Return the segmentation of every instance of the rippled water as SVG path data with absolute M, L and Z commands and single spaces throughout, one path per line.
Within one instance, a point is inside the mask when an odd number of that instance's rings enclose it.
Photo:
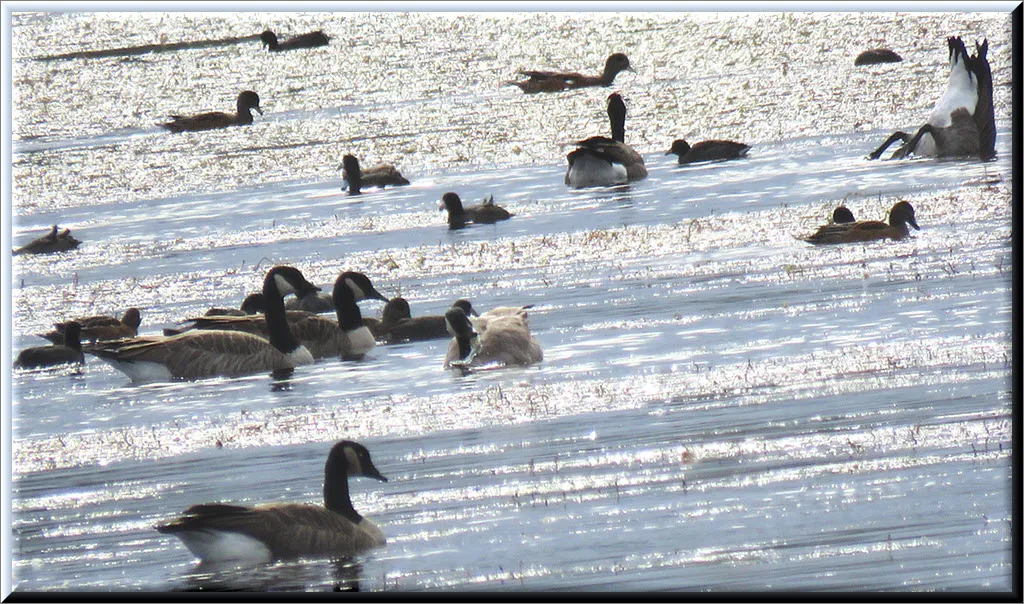
M 446 341 L 380 346 L 361 362 L 323 360 L 279 381 L 266 376 L 140 386 L 91 356 L 82 370 L 12 374 L 14 586 L 15 590 L 352 589 L 369 590 L 1009 590 L 1011 583 L 1011 20 L 997 12 L 968 14 L 404 13 L 17 14 L 13 15 L 13 247 L 59 223 L 85 242 L 72 254 L 12 260 L 12 349 L 43 343 L 34 335 L 65 318 L 140 307 L 146 334 L 213 306 L 237 305 L 274 263 L 289 263 L 324 287 L 347 268 L 364 271 L 384 294 L 408 297 L 415 315 L 441 313 L 455 298 L 469 297 L 478 308 L 532 303 L 531 325 L 546 354 L 540 366 L 459 376 L 441 370 Z M 382 527 L 389 544 L 346 563 L 290 562 L 249 569 L 199 569 L 184 546 L 151 528 L 196 502 L 318 501 L 325 453 L 341 437 L 363 441 L 389 483 L 353 479 L 353 503 Z M 918 126 L 945 87 L 948 35 L 990 40 L 998 133 L 996 161 L 869 162 L 863 158 L 893 130 Z M 615 79 L 629 109 L 626 138 L 644 154 L 651 177 L 627 187 L 573 191 L 561 184 L 569 142 L 606 131 L 605 88 L 531 97 L 504 83 L 525 67 L 597 70 L 612 51 L 627 52 L 636 71 Z M 814 248 L 800 241 L 844 201 L 861 218 L 881 218 L 899 198 L 913 202 L 921 228 L 909 241 Z M 169 114 L 229 109 L 241 89 L 258 90 L 267 113 L 245 128 L 171 136 L 155 126 Z M 135 54 L 130 47 L 249 36 L 268 27 L 289 35 L 321 28 L 333 37 L 329 47 L 270 55 L 253 42 Z M 413 186 L 348 198 L 336 169 L 343 153 L 398 164 Z M 472 201 L 490 194 L 517 215 L 505 223 L 449 232 L 436 202 L 449 189 Z M 662 153 L 676 139 L 736 138 L 754 146 L 745 161 L 680 167 Z M 854 68 L 855 54 L 880 45 L 902 54 L 903 63 Z M 81 56 L 82 52 L 129 49 L 115 56 Z M 381 303 L 363 302 L 363 315 L 377 315 Z

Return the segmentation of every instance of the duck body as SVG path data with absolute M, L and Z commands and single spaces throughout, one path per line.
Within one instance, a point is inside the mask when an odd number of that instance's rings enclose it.
M 391 300 L 385 308 L 382 320 L 371 328 L 378 340 L 388 344 L 449 338 L 445 315 L 412 317 L 408 302 L 404 298 L 398 297 Z M 462 308 L 467 315 L 477 315 L 469 300 L 459 299 L 452 305 Z
M 442 209 L 448 212 L 449 229 L 459 229 L 465 227 L 468 223 L 483 224 L 491 224 L 508 219 L 514 215 L 501 206 L 494 204 L 492 196 L 481 203 L 467 206 L 463 206 L 461 198 L 455 192 L 447 192 L 442 197 Z
M 543 361 L 543 354 L 539 344 L 532 336 L 526 318 L 518 314 L 509 314 L 490 318 L 483 323 L 472 323 L 463 310 L 454 306 L 445 314 L 449 332 L 454 337 L 449 345 L 444 364 L 445 368 L 469 369 L 474 367 L 519 365 L 524 366 Z
M 204 563 L 237 562 L 260 563 L 306 557 L 346 558 L 365 550 L 387 544 L 383 532 L 373 521 L 360 515 L 353 507 L 350 499 L 348 481 L 350 476 L 364 476 L 387 482 L 386 478 L 374 466 L 365 447 L 353 441 L 340 441 L 332 447 L 324 471 L 324 506 L 288 503 L 248 507 L 219 503 L 193 505 L 179 517 L 156 527 L 160 533 L 176 535 L 192 553 Z
M 243 91 L 237 96 L 236 105 L 237 112 L 233 114 L 222 112 L 212 112 L 189 116 L 171 115 L 171 122 L 160 124 L 163 128 L 175 133 L 187 131 L 202 131 L 250 124 L 254 121 L 250 110 L 254 109 L 262 115 L 263 111 L 260 107 L 260 100 L 258 94 L 252 91 Z
M 84 355 L 80 340 L 80 325 L 75 322 L 68 322 L 63 333 L 62 343 L 49 346 L 28 348 L 21 351 L 18 356 L 14 365 L 15 367 L 24 369 L 48 367 L 67 364 L 84 364 Z
M 914 210 L 910 203 L 905 201 L 900 201 L 892 207 L 889 213 L 889 223 L 874 221 L 835 222 L 821 227 L 812 235 L 803 240 L 815 244 L 833 244 L 863 242 L 887 239 L 899 240 L 909 236 L 908 225 L 918 230 L 920 229 L 916 222 Z
M 71 250 L 77 248 L 81 242 L 72 236 L 69 229 L 58 232 L 58 228 L 55 224 L 49 233 L 32 241 L 21 247 L 13 250 L 12 255 L 16 256 L 27 254 L 32 255 L 57 253 Z
M 175 379 L 195 379 L 217 376 L 236 376 L 289 369 L 314 362 L 311 353 L 299 343 L 290 332 L 283 305 L 283 296 L 291 292 L 318 288 L 307 281 L 296 268 L 280 266 L 270 269 L 264 281 L 263 290 L 269 337 L 265 338 L 248 333 L 223 330 L 193 330 L 170 336 L 145 336 L 110 342 L 100 342 L 88 347 L 86 351 L 100 358 L 126 374 L 134 381 L 163 381 Z
M 745 157 L 751 147 L 743 143 L 726 140 L 712 140 L 702 141 L 690 146 L 684 139 L 676 139 L 666 155 L 673 154 L 678 155 L 678 165 L 709 161 L 721 161 Z
M 648 174 L 642 156 L 624 141 L 626 108 L 620 94 L 614 93 L 608 96 L 607 111 L 611 127 L 612 137 L 594 136 L 576 143 L 577 148 L 567 155 L 568 167 L 563 181 L 572 188 L 581 188 L 595 186 L 611 186 L 645 179 Z
M 855 66 L 870 65 L 886 63 L 900 62 L 903 60 L 901 56 L 892 50 L 883 48 L 876 48 L 864 51 L 857 56 L 855 60 Z
M 360 166 L 358 159 L 351 155 L 345 155 L 341 165 L 342 177 L 346 183 L 350 195 L 358 195 L 363 187 L 375 187 L 383 189 L 387 186 L 403 186 L 411 184 L 392 164 L 382 163 L 364 170 Z
M 64 341 L 67 327 L 73 322 L 79 326 L 82 341 L 107 341 L 135 337 L 141 324 L 141 314 L 137 308 L 129 308 L 120 319 L 114 317 L 101 315 L 77 318 L 70 322 L 54 323 L 55 330 L 39 336 L 54 343 L 60 343 Z
M 598 86 L 610 86 L 619 72 L 632 69 L 627 56 L 622 53 L 614 53 L 607 58 L 603 72 L 597 76 L 589 76 L 574 72 L 540 71 L 531 70 L 518 72 L 529 78 L 523 81 L 512 81 L 507 83 L 517 86 L 525 93 L 532 94 L 543 92 L 556 92 L 573 89 Z
M 269 49 L 272 52 L 278 52 L 299 49 L 312 48 L 324 46 L 328 45 L 330 38 L 320 30 L 303 34 L 281 41 L 273 31 L 269 30 L 265 30 L 260 37 L 264 47 Z

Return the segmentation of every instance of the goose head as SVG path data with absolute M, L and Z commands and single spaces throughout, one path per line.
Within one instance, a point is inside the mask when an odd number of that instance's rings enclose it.
M 265 114 L 260 106 L 260 99 L 257 93 L 249 90 L 247 90 L 240 93 L 237 99 L 237 111 L 239 115 L 249 114 L 251 118 L 251 109 L 254 109 L 261 115 Z
M 344 284 L 352 293 L 357 302 L 367 299 L 376 299 L 386 303 L 390 300 L 374 288 L 373 284 L 365 274 L 353 271 L 346 271 L 339 276 L 335 283 L 335 289 L 340 284 Z
M 603 79 L 609 82 L 621 71 L 634 71 L 631 66 L 628 57 L 623 53 L 614 53 L 607 58 L 604 69 L 603 75 Z
M 442 197 L 439 209 L 443 210 L 447 210 L 450 215 L 461 215 L 464 211 L 464 210 L 461 198 L 455 192 L 447 192 Z
M 898 227 L 904 225 L 910 225 L 916 230 L 921 230 L 916 222 L 914 209 L 910 203 L 906 201 L 900 201 L 891 208 L 889 215 L 889 222 L 891 226 Z
M 343 156 L 341 167 L 344 171 L 343 177 L 348 181 L 349 195 L 357 195 L 361 193 L 362 176 L 360 167 L 357 158 L 349 154 Z
M 664 154 L 667 155 L 674 154 L 680 157 L 684 156 L 688 152 L 690 151 L 691 147 L 685 139 L 675 139 L 673 142 L 669 150 Z
M 288 266 L 276 266 L 267 273 L 264 283 L 263 294 L 265 299 L 272 297 L 282 299 L 285 295 L 293 293 L 300 297 L 320 291 L 320 288 L 307 281 L 298 269 Z
M 325 465 L 324 502 L 327 509 L 345 514 L 358 516 L 352 507 L 348 492 L 348 476 L 364 476 L 385 482 L 389 480 L 380 473 L 373 463 L 366 447 L 354 441 L 342 440 L 334 445 L 329 454 Z

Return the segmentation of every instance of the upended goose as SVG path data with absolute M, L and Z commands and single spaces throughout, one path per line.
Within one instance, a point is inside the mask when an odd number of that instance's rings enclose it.
M 297 49 L 312 48 L 328 45 L 329 41 L 329 37 L 320 30 L 298 35 L 280 42 L 278 36 L 272 31 L 268 29 L 263 32 L 260 37 L 264 47 L 268 48 L 272 52 L 277 52 Z
M 597 76 L 589 76 L 574 72 L 566 72 L 523 70 L 518 73 L 530 78 L 523 81 L 510 81 L 506 84 L 515 85 L 524 92 L 530 94 L 542 92 L 556 92 L 564 90 L 598 86 L 610 86 L 619 72 L 632 70 L 628 57 L 622 53 L 615 53 L 607 57 L 603 72 Z
M 612 139 L 596 136 L 577 142 L 577 148 L 567 155 L 568 166 L 564 180 L 565 184 L 575 188 L 616 185 L 645 179 L 648 174 L 642 156 L 624 141 L 626 107 L 619 93 L 613 93 L 608 97 L 607 112 L 611 127 Z
M 933 109 L 927 121 L 912 138 L 906 132 L 896 131 L 877 149 L 869 155 L 869 159 L 878 159 L 893 142 L 899 140 L 905 143 L 889 159 L 900 159 L 911 155 L 949 157 L 977 157 L 985 161 L 994 157 L 996 133 L 993 102 L 991 69 L 987 59 L 988 43 L 986 38 L 981 45 L 977 44 L 974 56 L 968 56 L 967 50 L 960 37 L 951 37 L 947 39 L 949 51 L 950 71 L 947 89 Z
M 343 440 L 332 446 L 324 470 L 324 506 L 290 503 L 248 507 L 219 503 L 193 505 L 178 518 L 156 527 L 159 533 L 176 535 L 194 555 L 205 563 L 244 562 L 258 564 L 280 559 L 315 557 L 345 558 L 371 548 L 385 545 L 386 540 L 380 528 L 371 520 L 360 515 L 354 508 L 350 499 L 348 480 L 349 476 L 363 476 L 388 482 L 374 465 L 366 447 L 353 441 Z
M 257 93 L 250 91 L 243 91 L 238 96 L 236 102 L 236 114 L 221 112 L 212 112 L 191 116 L 171 115 L 171 122 L 159 125 L 164 128 L 175 133 L 186 131 L 202 131 L 250 124 L 254 122 L 251 111 L 253 108 L 263 116 L 263 111 L 260 107 L 260 99 Z
M 813 234 L 802 240 L 815 244 L 834 244 L 871 241 L 885 239 L 899 240 L 909 236 L 908 224 L 917 230 L 921 229 L 916 222 L 914 209 L 908 201 L 899 201 L 891 208 L 889 214 L 889 223 L 878 221 L 863 221 L 839 222 L 834 219 L 833 223 L 822 226 Z
M 139 309 L 133 307 L 126 310 L 123 316 L 119 319 L 109 316 L 101 315 L 77 318 L 66 322 L 55 323 L 53 331 L 38 335 L 52 343 L 59 344 L 64 341 L 67 327 L 73 322 L 79 326 L 82 341 L 107 341 L 135 337 L 141 324 L 141 315 Z
M 81 327 L 77 322 L 72 321 L 65 324 L 65 328 L 62 333 L 62 343 L 48 346 L 26 348 L 19 353 L 14 366 L 23 369 L 48 367 L 66 364 L 84 364 L 84 356 L 80 340 Z
M 277 265 L 267 273 L 263 286 L 265 309 L 269 339 L 243 332 L 220 330 L 194 330 L 171 336 L 142 336 L 131 339 L 99 343 L 87 347 L 86 351 L 100 358 L 126 374 L 134 381 L 145 381 L 179 379 L 194 379 L 215 376 L 235 376 L 290 369 L 315 361 L 310 352 L 297 341 L 290 331 L 285 315 L 283 296 L 296 291 L 317 290 L 316 286 L 308 282 L 297 268 Z
M 340 168 L 342 172 L 342 177 L 347 184 L 349 195 L 360 195 L 362 187 L 377 187 L 383 189 L 387 186 L 405 186 L 411 184 L 392 164 L 382 163 L 376 165 L 365 170 L 361 169 L 358 159 L 352 155 L 344 155 Z
M 445 316 L 449 333 L 453 336 L 444 363 L 444 367 L 465 369 L 484 366 L 529 365 L 543 360 L 543 354 L 539 344 L 531 334 L 524 312 L 492 317 L 482 323 L 473 324 L 462 308 L 454 306 L 447 311 Z
M 333 287 L 332 295 L 338 321 L 317 314 L 301 311 L 287 311 L 286 321 L 294 338 L 316 359 L 331 357 L 340 357 L 345 360 L 360 359 L 375 346 L 375 336 L 364 324 L 357 301 L 369 289 L 372 297 L 388 301 L 371 286 L 367 287 L 369 279 L 361 273 L 347 271 L 340 274 Z M 223 330 L 243 332 L 267 338 L 271 323 L 267 315 L 252 315 L 243 317 L 219 316 L 196 317 L 188 320 L 195 330 Z

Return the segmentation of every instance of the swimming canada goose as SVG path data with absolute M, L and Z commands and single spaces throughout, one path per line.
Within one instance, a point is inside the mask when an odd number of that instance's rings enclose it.
M 80 340 L 80 325 L 76 322 L 72 321 L 65 324 L 62 343 L 49 346 L 26 348 L 19 353 L 14 366 L 21 368 L 39 368 L 71 363 L 84 364 L 84 356 Z
M 619 93 L 613 93 L 608 97 L 607 112 L 611 127 L 612 138 L 594 136 L 576 143 L 577 149 L 567 154 L 568 166 L 564 181 L 566 185 L 576 188 L 615 185 L 645 179 L 648 174 L 642 156 L 624 141 L 626 107 Z
M 387 186 L 404 186 L 410 184 L 392 164 L 381 163 L 365 170 L 361 169 L 358 159 L 351 155 L 344 155 L 342 163 L 339 167 L 342 171 L 342 177 L 347 184 L 349 195 L 359 195 L 362 187 L 377 187 L 383 189 Z
M 901 56 L 889 49 L 879 48 L 865 50 L 857 56 L 855 60 L 855 66 L 870 65 L 884 63 L 900 62 L 903 60 Z
M 467 223 L 484 224 L 491 224 L 508 219 L 514 215 L 502 207 L 494 204 L 492 196 L 478 204 L 463 206 L 461 198 L 455 192 L 447 192 L 442 197 L 442 202 L 439 209 L 448 211 L 448 223 L 450 229 L 462 229 Z
M 905 158 L 911 155 L 949 157 L 978 157 L 985 161 L 995 156 L 995 142 L 996 134 L 993 104 L 991 70 L 987 57 L 988 45 L 987 38 L 981 45 L 977 44 L 974 56 L 969 56 L 961 37 L 950 37 L 947 41 L 949 50 L 950 74 L 946 91 L 932 110 L 927 121 L 913 137 L 902 131 L 895 132 L 877 149 L 869 155 L 869 159 L 878 159 L 892 143 L 900 139 L 904 144 L 889 159 Z
M 517 86 L 526 93 L 555 92 L 570 89 L 597 86 L 610 86 L 619 72 L 624 71 L 633 71 L 627 56 L 622 53 L 614 53 L 607 58 L 603 72 L 598 76 L 588 76 L 573 72 L 537 71 L 522 70 L 518 73 L 530 79 L 522 81 L 511 81 L 506 83 Z
M 271 371 L 291 369 L 314 361 L 310 352 L 299 343 L 291 333 L 285 315 L 283 296 L 292 292 L 318 288 L 306 280 L 298 269 L 286 266 L 276 266 L 267 273 L 263 286 L 265 314 L 269 335 L 268 339 L 244 332 L 219 330 L 193 330 L 173 336 L 142 336 L 131 339 L 93 344 L 85 350 L 99 357 L 137 381 L 181 379 L 194 379 L 215 376 L 236 376 Z
M 262 293 L 258 292 L 249 295 L 245 298 L 238 309 L 228 308 L 211 308 L 206 311 L 205 316 L 245 316 L 264 313 L 264 299 Z
M 514 316 L 522 320 L 529 327 L 529 316 L 527 310 L 533 308 L 533 304 L 521 306 L 501 306 L 490 309 L 479 315 L 476 310 L 472 310 L 470 320 L 474 327 L 478 332 L 482 332 L 487 329 L 488 322 L 501 317 Z
M 357 302 L 357 296 L 366 296 L 366 289 L 373 291 L 369 295 L 377 299 L 388 300 L 371 287 L 366 288 L 364 283 L 369 281 L 362 273 L 344 272 L 337 278 L 332 291 L 338 321 L 317 314 L 303 311 L 287 311 L 286 316 L 287 323 L 294 338 L 307 349 L 314 359 L 329 357 L 340 357 L 345 360 L 359 359 L 375 346 L 375 336 L 364 324 Z M 196 330 L 223 330 L 245 332 L 265 338 L 269 335 L 269 318 L 265 315 L 252 315 L 243 317 L 221 316 L 198 317 L 188 320 Z
M 87 341 L 102 341 L 117 340 L 136 336 L 141 323 L 141 316 L 138 308 L 129 308 L 120 319 L 114 317 L 101 315 L 72 319 L 80 328 L 81 339 Z M 39 336 L 56 344 L 63 343 L 66 329 L 71 322 L 54 323 L 55 330 Z
M 832 218 L 832 223 L 837 224 L 857 222 L 851 210 L 844 206 L 839 206 L 833 211 Z
M 385 307 L 382 319 L 371 328 L 378 340 L 388 344 L 439 339 L 450 337 L 444 315 L 412 317 L 409 304 L 404 298 L 398 297 L 392 299 Z M 475 316 L 478 314 L 469 301 L 461 298 L 451 305 L 460 308 L 467 314 Z
M 447 311 L 445 316 L 449 333 L 453 336 L 444 363 L 446 369 L 454 367 L 464 369 L 488 365 L 527 365 L 539 362 L 543 359 L 543 354 L 538 342 L 532 337 L 525 317 L 518 314 L 509 314 L 489 319 L 482 324 L 473 324 L 462 308 L 454 306 Z
M 678 164 L 688 164 L 698 162 L 727 160 L 745 157 L 751 146 L 742 143 L 725 140 L 712 140 L 702 141 L 690 146 L 684 139 L 676 139 L 672 144 L 670 149 L 665 155 L 674 154 L 678 156 Z
M 71 235 L 69 229 L 58 232 L 58 225 L 53 225 L 51 231 L 21 247 L 13 250 L 12 255 L 16 256 L 26 254 L 47 254 L 67 251 L 76 248 L 81 242 Z
M 288 39 L 280 43 L 277 36 L 273 31 L 268 29 L 263 32 L 260 37 L 264 47 L 273 52 L 283 51 L 324 46 L 329 43 L 329 37 L 320 30 L 299 35 Z
M 854 242 L 861 242 L 884 239 L 903 239 L 909 235 L 908 224 L 918 231 L 920 227 L 916 224 L 914 209 L 908 201 L 900 201 L 893 206 L 889 213 L 889 223 L 878 221 L 835 222 L 821 227 L 812 235 L 803 239 L 814 244 L 834 244 Z
M 243 91 L 238 96 L 236 101 L 237 113 L 233 114 L 222 112 L 212 112 L 191 116 L 172 115 L 169 123 L 160 124 L 160 126 L 174 133 L 186 131 L 202 131 L 223 128 L 231 126 L 252 124 L 253 120 L 251 108 L 263 115 L 263 111 L 260 107 L 260 100 L 258 94 L 252 91 Z
M 333 293 L 326 293 L 308 292 L 304 293 L 298 292 L 295 297 L 287 299 L 285 304 L 287 311 L 298 310 L 314 313 L 326 313 L 335 311 Z M 368 277 L 361 273 L 353 272 L 351 277 L 357 302 L 367 299 L 375 299 L 385 301 L 389 299 L 377 291 Z
M 220 503 L 195 505 L 185 510 L 183 515 L 156 528 L 160 533 L 176 535 L 193 554 L 204 563 L 235 562 L 264 563 L 274 560 L 308 557 L 349 557 L 364 550 L 385 545 L 386 540 L 380 528 L 371 520 L 360 515 L 354 508 L 350 499 L 348 480 L 350 476 L 363 476 L 388 482 L 374 465 L 366 448 L 355 441 L 342 440 L 331 448 L 324 470 L 323 505 L 288 503 L 246 507 Z

